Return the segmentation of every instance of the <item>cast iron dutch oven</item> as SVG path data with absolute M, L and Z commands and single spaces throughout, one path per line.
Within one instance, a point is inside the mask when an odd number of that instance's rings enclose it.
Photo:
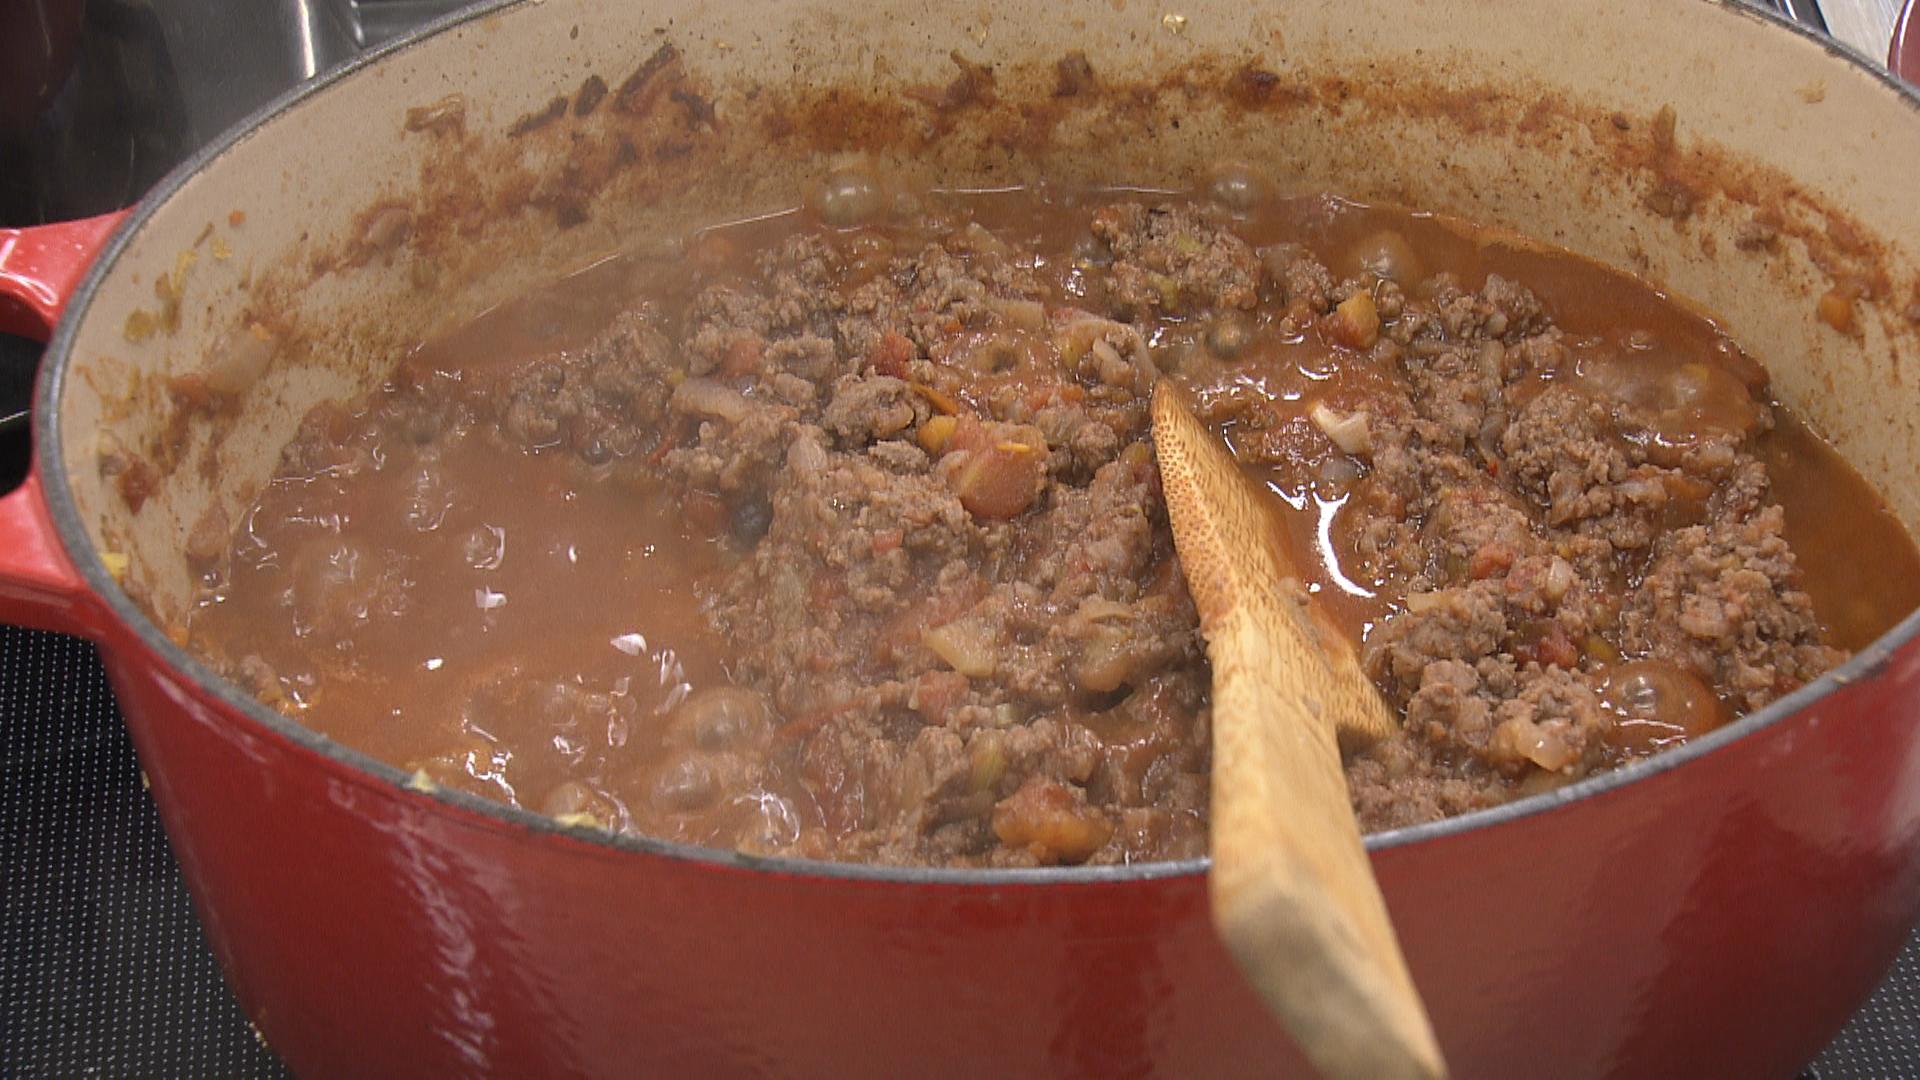
M 1773 372 L 1777 392 L 1837 443 L 1911 528 L 1920 525 L 1920 98 L 1827 43 L 1738 4 L 1697 0 L 1602 6 L 1575 0 L 1032 3 L 988 0 L 937 9 L 904 0 L 619 4 L 551 0 L 486 5 L 284 98 L 173 175 L 126 217 L 0 240 L 8 325 L 54 327 L 35 406 L 35 475 L 0 505 L 0 615 L 97 640 L 185 877 L 234 992 L 271 1046 L 301 1075 L 1271 1075 L 1301 1068 L 1285 1036 L 1237 974 L 1209 925 L 1204 862 L 1043 871 L 917 871 L 756 859 L 583 831 L 448 792 L 410 789 L 407 774 L 316 737 L 215 676 L 168 637 L 190 594 L 183 536 L 214 501 L 235 513 L 257 492 L 308 407 L 374 384 L 405 347 L 561 270 L 719 218 L 790 205 L 835 165 L 856 158 L 910 183 L 995 187 L 1034 180 L 1187 185 L 1224 158 L 1252 163 L 1292 191 L 1330 190 L 1498 223 L 1639 272 L 1712 309 Z M 1882 974 L 1920 912 L 1920 619 L 1912 618 L 1829 676 L 1678 752 L 1501 809 L 1371 838 L 1374 865 L 1447 1056 L 1458 1076 L 1788 1076 L 1830 1038 Z M 250 323 L 271 329 L 269 350 L 243 342 Z

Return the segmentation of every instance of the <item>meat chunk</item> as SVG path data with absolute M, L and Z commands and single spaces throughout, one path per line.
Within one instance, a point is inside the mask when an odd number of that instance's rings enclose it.
M 824 413 L 823 426 L 845 443 L 861 445 L 898 436 L 926 417 L 930 412 L 924 400 L 914 393 L 904 381 L 886 376 L 846 376 L 835 384 L 833 396 Z
M 1784 513 L 1772 505 L 1747 519 L 1725 519 L 1668 533 L 1657 543 L 1652 563 L 1623 615 L 1624 643 L 1629 651 L 1668 660 L 1703 677 L 1719 695 L 1743 709 L 1755 709 L 1824 673 L 1845 658 L 1843 653 L 1823 643 L 1822 629 L 1806 593 L 1800 590 L 1796 559 L 1784 536 Z
M 1250 309 L 1258 302 L 1259 261 L 1246 242 L 1189 205 L 1147 207 L 1136 202 L 1105 207 L 1093 217 L 1092 232 L 1111 254 L 1107 285 L 1110 306 L 1118 317 L 1133 318 L 1225 308 Z
M 665 414 L 675 354 L 648 312 L 637 310 L 620 315 L 606 332 L 577 354 L 563 352 L 540 357 L 519 367 L 493 390 L 493 406 L 504 434 L 531 451 L 559 446 L 591 462 L 602 462 L 648 449 Z

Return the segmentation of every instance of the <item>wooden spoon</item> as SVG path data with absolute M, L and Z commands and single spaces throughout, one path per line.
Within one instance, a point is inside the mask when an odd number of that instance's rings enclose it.
M 1191 415 L 1170 385 L 1161 383 L 1152 400 L 1153 436 L 1177 550 L 1197 608 L 1213 673 L 1210 906 L 1217 929 L 1241 968 L 1322 1074 L 1330 1078 L 1437 1078 L 1446 1072 L 1429 1020 L 1405 965 L 1349 802 L 1339 742 L 1364 744 L 1394 731 L 1395 722 L 1344 639 L 1317 620 L 1277 533 L 1277 525 L 1226 448 Z

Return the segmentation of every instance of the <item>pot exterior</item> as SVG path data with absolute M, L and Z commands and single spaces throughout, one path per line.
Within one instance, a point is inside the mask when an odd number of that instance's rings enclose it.
M 1908 0 L 1902 10 L 1895 27 L 1889 48 L 1888 65 L 1892 72 L 1911 83 L 1920 84 L 1920 13 L 1920 4 L 1913 0 Z
M 111 643 L 108 664 L 176 851 L 232 986 L 270 1045 L 301 1075 L 702 1076 L 1266 1076 L 1304 1073 L 1296 1053 L 1237 973 L 1209 925 L 1203 875 L 1073 884 L 920 884 L 776 873 L 608 848 L 527 828 L 401 790 L 257 727 L 126 639 Z M 1820 1049 L 1869 992 L 1904 939 L 1920 903 L 1919 649 L 1906 648 L 1877 677 L 1835 692 L 1798 715 L 1681 767 L 1558 809 L 1374 852 L 1376 870 L 1455 1076 L 1658 1076 L 1789 1076 Z

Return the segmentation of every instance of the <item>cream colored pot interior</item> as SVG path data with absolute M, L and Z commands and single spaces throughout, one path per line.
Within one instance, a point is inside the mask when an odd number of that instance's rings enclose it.
M 81 514 L 101 548 L 132 555 L 127 580 L 171 622 L 190 597 L 182 539 L 232 519 L 262 486 L 301 415 L 316 402 L 374 385 L 406 349 L 527 286 L 615 251 L 669 242 L 694 224 L 792 205 L 810 182 L 852 157 L 913 183 L 995 187 L 1034 179 L 1185 186 L 1225 159 L 1266 169 L 1282 188 L 1401 203 L 1503 225 L 1638 272 L 1715 311 L 1775 375 L 1777 388 L 1885 492 L 1911 529 L 1920 522 L 1920 195 L 1920 105 L 1863 70 L 1739 7 L 1697 0 L 1601 7 L 1572 0 L 1410 4 L 1388 0 L 1055 4 L 992 0 L 948 6 L 943 19 L 910 2 L 735 4 L 550 0 L 498 10 L 367 66 L 273 117 L 182 183 L 127 247 L 78 328 L 61 406 L 64 457 Z

